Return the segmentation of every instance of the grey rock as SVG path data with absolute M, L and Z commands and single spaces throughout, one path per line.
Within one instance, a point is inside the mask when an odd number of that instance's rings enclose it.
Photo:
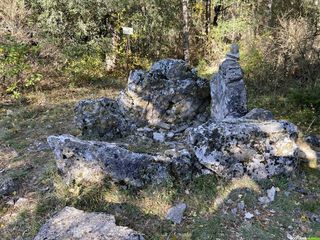
M 166 214 L 166 219 L 171 221 L 175 224 L 180 224 L 182 221 L 183 215 L 187 207 L 188 206 L 184 203 L 180 203 L 174 206 L 169 209 L 167 215 Z
M 307 212 L 307 215 L 310 220 L 317 223 L 320 223 L 320 215 L 318 214 L 313 213 L 311 212 Z
M 273 186 L 272 188 L 267 190 L 267 195 L 270 200 L 270 202 L 273 202 L 275 199 L 276 192 L 276 188 Z
M 170 157 L 158 154 L 154 155 L 145 154 L 132 152 L 117 144 L 104 142 L 90 141 L 84 141 L 76 138 L 70 135 L 63 135 L 59 136 L 52 136 L 48 137 L 48 143 L 53 150 L 55 155 L 58 169 L 63 176 L 67 184 L 75 183 L 97 183 L 102 182 L 105 177 L 111 178 L 115 182 L 131 185 L 137 187 L 141 187 L 150 184 L 158 184 L 172 178 L 178 181 L 182 181 L 191 179 L 192 168 L 191 159 L 192 158 L 189 152 L 185 150 L 179 150 L 175 156 Z
M 315 147 L 320 148 L 320 138 L 318 136 L 314 135 L 307 135 L 309 136 L 305 136 L 304 139 L 305 141 L 313 147 Z
M 244 201 L 242 201 L 237 204 L 237 208 L 240 210 L 244 210 L 245 206 L 245 205 Z
M 238 210 L 237 208 L 233 208 L 232 210 L 231 208 L 231 213 L 234 215 L 236 215 Z
M 1 180 L 0 185 L 0 198 L 4 196 L 9 195 L 16 190 L 16 183 L 13 178 L 9 177 L 4 178 L 0 179 Z
M 263 122 L 240 119 L 232 119 L 218 123 L 209 122 L 191 130 L 189 134 L 189 143 L 193 150 L 199 162 L 205 167 L 213 171 L 222 177 L 228 178 L 239 177 L 244 175 L 248 175 L 255 179 L 262 179 L 281 174 L 288 174 L 295 170 L 297 165 L 296 154 L 298 150 L 296 142 L 298 134 L 297 127 L 293 124 L 286 121 L 271 121 Z
M 240 47 L 236 44 L 232 44 L 231 47 L 230 51 L 231 52 L 227 53 L 227 58 L 238 60 L 240 59 L 239 48 Z
M 155 125 L 158 127 L 166 130 L 170 130 L 171 128 L 172 127 L 168 124 L 163 122 L 159 122 Z
M 168 138 L 170 139 L 174 137 L 175 136 L 174 132 L 168 132 L 167 135 Z
M 126 118 L 125 114 L 121 112 L 120 108 L 117 102 L 114 100 L 106 98 L 102 98 L 95 100 L 83 100 L 78 103 L 75 107 L 75 123 L 77 127 L 81 130 L 83 135 L 90 137 L 99 137 L 105 139 L 111 139 L 123 137 L 129 134 L 134 127 L 130 120 Z
M 255 108 L 253 109 L 242 118 L 254 120 L 267 121 L 275 119 L 271 111 L 259 108 Z
M 261 204 L 267 204 L 272 202 L 275 200 L 276 190 L 276 189 L 273 185 L 273 187 L 267 190 L 267 196 L 259 197 L 258 199 Z
M 265 205 L 269 203 L 270 203 L 270 199 L 266 196 L 262 196 L 264 197 L 259 197 L 258 200 L 261 204 Z
M 154 132 L 153 134 L 153 138 L 154 140 L 162 143 L 163 142 L 165 142 L 165 134 L 164 133 Z
M 47 142 L 45 141 L 36 141 L 31 144 L 30 145 L 27 150 L 30 152 L 37 152 L 46 151 L 50 149 L 50 148 Z
M 116 225 L 114 216 L 103 213 L 87 212 L 82 211 L 71 207 L 66 207 L 58 213 L 44 224 L 34 239 L 35 240 L 54 240 L 59 239 L 80 240 L 89 240 L 93 239 L 98 240 L 144 240 L 143 235 L 129 228 Z
M 218 122 L 228 118 L 240 117 L 244 116 L 247 112 L 247 95 L 245 85 L 243 79 L 243 72 L 237 60 L 238 51 L 233 45 L 231 52 L 223 62 L 220 66 L 218 73 L 214 75 L 212 80 L 210 84 L 212 101 L 211 104 L 211 117 L 213 121 Z
M 249 220 L 253 218 L 254 216 L 255 215 L 249 212 L 246 212 L 244 218 L 247 220 Z
M 174 133 L 181 133 L 185 131 L 185 130 L 189 128 L 189 125 L 183 124 L 185 125 L 182 125 L 178 127 L 174 130 Z
M 48 137 L 48 143 L 54 151 L 57 162 L 58 169 L 63 175 L 67 184 L 69 184 L 75 181 L 80 183 L 87 182 L 101 182 L 106 176 L 111 178 L 115 182 L 122 182 L 133 186 L 140 187 L 152 183 L 160 183 L 168 178 L 168 173 L 166 168 L 167 164 L 166 162 L 158 160 L 156 157 L 146 154 L 135 153 L 111 143 L 103 142 L 83 141 L 69 135 L 62 135 L 60 136 L 52 136 Z
M 171 124 L 181 123 L 195 119 L 198 114 L 205 112 L 210 104 L 210 97 L 209 82 L 198 77 L 192 72 L 188 64 L 181 60 L 168 59 L 154 63 L 149 72 L 138 70 L 131 72 L 128 81 L 127 89 L 121 93 L 118 100 L 119 104 L 124 112 L 141 125 L 148 124 L 156 126 L 160 123 Z

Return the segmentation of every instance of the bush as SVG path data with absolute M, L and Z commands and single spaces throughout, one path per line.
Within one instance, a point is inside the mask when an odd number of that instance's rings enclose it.
M 35 86 L 42 79 L 42 75 L 38 71 L 38 63 L 37 61 L 39 53 L 39 49 L 40 48 L 21 43 L 18 43 L 14 41 L 8 41 L 8 42 L 0 44 L 0 74 L 1 82 L 0 95 L 10 94 L 16 99 L 20 97 L 22 92 Z
M 320 86 L 316 86 L 318 87 L 303 89 L 291 89 L 289 94 L 288 96 L 288 100 L 296 106 L 303 108 L 306 107 L 312 109 L 313 109 L 317 112 L 320 113 Z

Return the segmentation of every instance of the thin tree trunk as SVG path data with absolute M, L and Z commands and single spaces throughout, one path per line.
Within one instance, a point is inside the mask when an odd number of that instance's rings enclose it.
M 206 12 L 205 27 L 206 35 L 208 35 L 210 30 L 211 13 L 211 0 L 205 0 L 205 11 L 206 9 L 205 14 Z
M 275 21 L 274 6 L 274 0 L 270 0 L 269 4 L 270 18 L 269 26 L 272 27 L 276 26 L 275 25 Z
M 182 0 L 182 5 L 183 23 L 183 44 L 184 56 L 184 60 L 189 63 L 190 63 L 190 57 L 189 38 L 189 9 L 188 11 L 189 4 L 189 0 Z

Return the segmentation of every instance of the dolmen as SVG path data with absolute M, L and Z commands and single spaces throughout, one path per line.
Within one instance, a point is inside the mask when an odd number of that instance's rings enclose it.
M 154 63 L 149 71 L 137 70 L 131 72 L 126 89 L 122 91 L 116 100 L 105 98 L 93 100 L 88 99 L 80 101 L 75 107 L 75 124 L 83 134 L 77 137 L 66 134 L 58 136 L 48 136 L 48 142 L 54 153 L 58 169 L 66 184 L 100 184 L 107 180 L 122 185 L 128 185 L 139 188 L 168 181 L 187 182 L 203 174 L 214 174 L 227 180 L 244 176 L 248 176 L 255 180 L 265 179 L 281 174 L 292 174 L 298 166 L 299 147 L 298 142 L 298 128 L 293 124 L 284 120 L 275 120 L 272 113 L 267 110 L 256 108 L 249 111 L 247 107 L 247 93 L 243 78 L 244 74 L 239 63 L 239 50 L 237 45 L 233 45 L 211 81 L 198 77 L 195 70 L 182 60 L 168 59 Z M 116 226 L 113 216 L 102 213 L 88 213 L 67 206 L 43 226 L 35 239 L 56 239 L 55 235 L 62 239 L 143 239 L 142 235 L 128 228 Z

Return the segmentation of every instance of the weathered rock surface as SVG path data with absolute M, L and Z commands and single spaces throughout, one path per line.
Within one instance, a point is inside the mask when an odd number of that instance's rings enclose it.
M 248 119 L 254 120 L 265 121 L 273 120 L 274 118 L 274 117 L 271 111 L 259 108 L 254 108 L 243 117 L 243 118 Z
M 297 163 L 296 156 L 298 148 L 296 144 L 296 139 L 298 135 L 298 131 L 296 126 L 286 121 L 262 121 L 247 120 L 239 118 L 217 123 L 208 122 L 190 131 L 189 141 L 195 152 L 196 157 L 202 165 L 219 175 L 226 178 L 239 177 L 246 174 L 255 179 L 261 179 L 270 177 L 279 174 L 292 172 L 295 168 Z
M 101 182 L 106 176 L 116 182 L 123 183 L 138 187 L 153 183 L 157 184 L 163 182 L 172 176 L 181 179 L 185 179 L 189 177 L 191 170 L 191 156 L 182 151 L 175 156 L 170 157 L 166 156 L 145 154 L 132 152 L 114 143 L 87 141 L 83 141 L 70 135 L 63 135 L 59 136 L 52 136 L 48 137 L 48 142 L 50 146 L 54 151 L 57 161 L 57 165 L 59 170 L 63 175 L 67 184 L 74 182 L 82 183 L 89 182 Z
M 233 45 L 230 53 L 228 53 L 226 58 L 220 66 L 218 73 L 214 75 L 214 76 L 210 84 L 211 90 L 211 117 L 213 121 L 218 122 L 228 118 L 240 117 L 244 116 L 247 112 L 247 97 L 245 85 L 243 79 L 243 72 L 238 62 L 239 56 L 239 51 L 237 46 Z
M 10 177 L 4 178 L 1 177 L 0 180 L 0 198 L 7 195 L 11 194 L 12 192 L 16 190 L 17 185 L 14 180 L 14 179 Z
M 205 80 L 198 77 L 193 72 L 191 68 L 182 60 L 167 59 L 155 63 L 148 72 L 140 70 L 134 71 L 129 76 L 127 89 L 120 94 L 119 101 L 119 105 L 123 108 L 123 112 L 127 113 L 138 122 L 142 120 L 146 123 L 153 125 L 157 125 L 160 123 L 175 124 L 195 119 L 198 114 L 204 114 L 210 103 L 210 96 L 209 83 Z
M 121 112 L 117 101 L 111 99 L 105 98 L 94 100 L 83 100 L 78 103 L 75 108 L 75 122 L 77 127 L 81 130 L 83 135 L 90 137 L 99 137 L 105 139 L 110 139 L 119 138 L 127 135 L 134 128 L 133 123 L 128 120 L 125 116 L 125 114 Z
M 166 214 L 166 219 L 171 221 L 175 224 L 180 224 L 182 221 L 183 215 L 187 207 L 188 206 L 184 203 L 180 203 L 174 206 L 169 209 L 167 215 Z
M 80 240 L 144 240 L 144 237 L 139 233 L 126 227 L 116 226 L 114 216 L 103 213 L 86 212 L 76 209 L 72 207 L 66 207 L 62 210 L 42 226 L 39 232 L 33 240 L 54 240 L 59 239 Z
M 139 187 L 151 182 L 161 182 L 168 178 L 168 175 L 165 162 L 157 161 L 156 157 L 146 154 L 135 153 L 111 143 L 103 142 L 83 141 L 70 135 L 63 135 L 61 136 L 50 136 L 48 139 L 48 143 L 54 151 L 57 161 L 58 169 L 63 173 L 67 183 L 71 183 L 73 181 L 81 182 L 85 181 L 94 182 L 100 182 L 106 175 L 117 182 L 122 182 Z

